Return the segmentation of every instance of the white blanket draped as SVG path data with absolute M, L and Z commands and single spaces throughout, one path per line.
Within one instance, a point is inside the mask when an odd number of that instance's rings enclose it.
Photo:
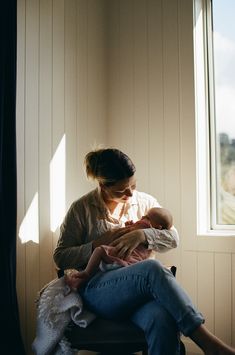
M 64 281 L 64 277 L 52 281 L 41 291 L 40 296 L 37 302 L 37 314 L 36 337 L 33 342 L 32 347 L 33 350 L 36 355 L 71 355 L 76 352 L 71 348 L 69 343 L 64 336 L 65 329 L 72 320 L 76 324 L 81 327 L 87 327 L 96 317 L 94 314 L 84 309 L 82 300 L 78 293 L 70 290 Z

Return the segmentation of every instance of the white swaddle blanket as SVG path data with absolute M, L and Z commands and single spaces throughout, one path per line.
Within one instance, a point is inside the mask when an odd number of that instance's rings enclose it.
M 70 291 L 70 288 L 64 283 L 64 277 L 52 281 L 41 291 L 40 296 L 37 302 L 37 314 L 36 337 L 33 342 L 32 347 L 33 350 L 36 355 L 63 355 L 71 355 L 76 352 L 71 348 L 69 343 L 64 336 L 65 329 L 72 320 L 76 324 L 81 327 L 87 327 L 96 317 L 94 314 L 84 309 L 81 297 L 79 296 L 78 292 Z

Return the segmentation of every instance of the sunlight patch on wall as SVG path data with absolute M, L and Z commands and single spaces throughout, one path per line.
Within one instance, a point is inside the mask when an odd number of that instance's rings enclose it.
M 23 220 L 19 229 L 19 236 L 21 240 L 22 244 L 27 242 L 32 241 L 38 244 L 39 242 L 39 221 L 38 214 L 39 216 L 38 199 L 38 193 L 36 193 L 31 203 Z
M 65 193 L 66 179 L 65 170 L 66 166 L 65 149 L 65 134 L 61 140 L 55 153 L 50 164 L 50 227 L 52 232 L 55 232 L 61 223 L 64 217 L 65 213 Z

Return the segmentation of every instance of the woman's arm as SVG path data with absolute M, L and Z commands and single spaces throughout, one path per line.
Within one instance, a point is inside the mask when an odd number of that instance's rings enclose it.
M 144 229 L 145 242 L 148 249 L 154 250 L 160 252 L 164 252 L 168 250 L 169 249 L 175 248 L 178 246 L 179 242 L 179 236 L 177 231 L 175 227 L 172 227 L 170 230 L 166 229 L 157 229 L 152 227 L 150 228 L 144 221 L 140 220 L 133 224 L 130 224 L 130 230 Z
M 173 226 L 171 230 L 158 230 L 153 228 L 133 230 L 120 237 L 120 238 L 111 243 L 111 246 L 114 246 L 117 251 L 117 256 L 120 258 L 128 258 L 136 247 L 141 244 L 145 246 L 147 249 L 154 250 L 158 252 L 165 252 L 173 248 L 177 247 L 178 243 L 178 234 L 176 229 Z
M 73 204 L 67 213 L 63 223 L 62 224 L 60 230 L 60 236 L 53 255 L 55 263 L 60 269 L 75 268 L 84 268 L 87 264 L 92 253 L 95 248 L 103 244 L 109 244 L 117 238 L 126 233 L 129 227 L 122 228 L 113 230 L 109 230 L 105 232 L 97 238 L 97 236 L 93 236 L 88 233 L 88 224 L 92 223 L 86 214 L 82 204 L 77 202 Z
M 154 228 L 145 229 L 143 230 L 148 245 L 148 249 L 154 250 L 162 253 L 174 248 L 176 248 L 179 244 L 179 237 L 177 229 L 173 226 L 170 230 L 166 230 L 166 229 L 159 230 Z
M 179 235 L 177 230 L 174 226 L 169 230 L 162 229 L 162 230 L 153 228 L 143 229 L 146 240 L 148 245 L 148 249 L 154 250 L 158 252 L 165 252 L 169 250 L 177 247 L 179 243 Z M 136 199 L 137 199 L 140 211 L 142 216 L 146 214 L 150 208 L 155 207 L 162 207 L 157 200 L 157 199 L 152 196 L 145 193 L 137 193 Z
M 58 242 L 53 255 L 54 260 L 57 266 L 62 269 L 73 268 L 80 268 L 84 267 L 87 263 L 92 253 L 92 241 L 86 241 L 86 230 L 85 226 L 83 222 L 83 215 L 82 208 L 74 203 L 73 203 L 66 215 L 64 220 L 60 228 L 60 234 Z
M 144 234 L 143 230 L 139 229 L 137 230 L 130 230 L 132 231 L 126 233 L 122 236 L 113 242 L 112 241 L 111 246 L 114 246 L 116 251 L 116 255 L 120 258 L 125 259 L 129 257 L 135 248 L 139 246 L 140 244 L 145 245 L 147 247 L 145 234 Z
M 130 226 L 125 226 L 127 227 L 122 227 L 117 229 L 111 230 L 109 230 L 103 234 L 98 238 L 92 242 L 92 248 L 94 249 L 102 245 L 110 245 L 111 243 L 119 238 L 130 231 L 131 230 Z

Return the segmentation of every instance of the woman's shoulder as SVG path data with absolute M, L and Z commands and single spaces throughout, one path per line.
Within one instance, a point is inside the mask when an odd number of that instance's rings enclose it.
M 95 189 L 83 195 L 71 203 L 71 204 L 66 214 L 65 220 L 72 219 L 79 219 L 86 218 L 84 217 L 91 212 L 88 211 L 90 211 L 92 204 L 94 204 L 96 200 L 96 189 Z
M 95 189 L 83 195 L 76 200 L 72 203 L 71 208 L 75 208 L 76 209 L 82 206 L 86 205 L 95 204 L 97 200 L 97 189 Z

